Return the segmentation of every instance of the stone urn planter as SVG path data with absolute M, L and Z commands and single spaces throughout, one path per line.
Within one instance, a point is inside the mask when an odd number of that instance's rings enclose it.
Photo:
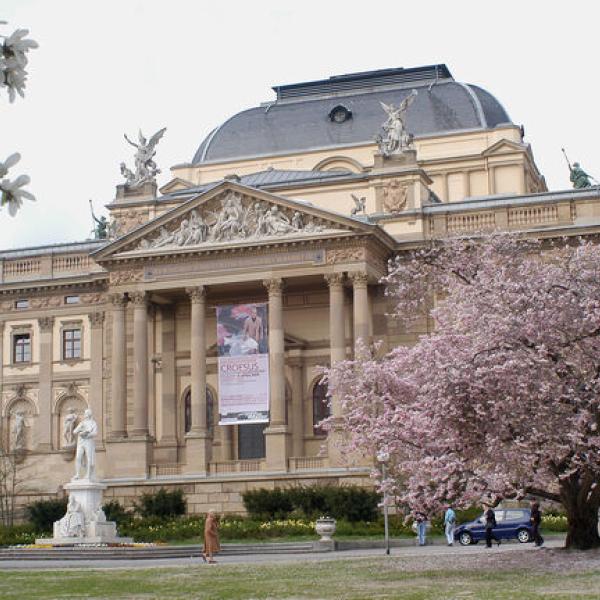
M 321 517 L 316 520 L 315 529 L 317 534 L 321 536 L 320 541 L 323 542 L 331 542 L 334 534 L 336 530 L 336 519 L 329 517 Z

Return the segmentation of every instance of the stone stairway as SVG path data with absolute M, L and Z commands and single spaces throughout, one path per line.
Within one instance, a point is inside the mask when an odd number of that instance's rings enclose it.
M 186 546 L 157 546 L 135 547 L 72 547 L 38 548 L 6 548 L 0 549 L 0 565 L 2 560 L 107 560 L 130 559 L 158 559 L 199 557 L 203 547 L 199 545 L 188 545 Z M 297 543 L 230 544 L 222 544 L 221 555 L 279 554 L 288 554 L 309 553 L 323 551 L 311 542 L 299 542 Z

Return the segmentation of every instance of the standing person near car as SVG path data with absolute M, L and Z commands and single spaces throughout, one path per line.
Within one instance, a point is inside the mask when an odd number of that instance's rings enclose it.
M 213 564 L 217 562 L 214 559 L 214 554 L 220 551 L 220 547 L 218 529 L 218 518 L 214 509 L 209 510 L 205 521 L 204 534 L 204 545 L 202 555 L 202 559 L 206 562 Z
M 532 534 L 534 542 L 536 547 L 542 547 L 544 543 L 544 540 L 539 532 L 539 528 L 541 524 L 541 519 L 542 515 L 539 504 L 536 500 L 531 502 L 531 513 L 530 521 L 532 525 Z
M 448 546 L 453 546 L 454 538 L 454 533 L 456 522 L 456 514 L 453 509 L 451 504 L 448 504 L 447 509 L 444 516 L 445 534 L 447 539 Z
M 418 539 L 418 546 L 426 546 L 426 538 L 427 516 L 423 511 L 417 511 L 415 514 L 415 519 L 417 531 Z
M 493 530 L 497 525 L 494 510 L 490 507 L 484 504 L 484 510 L 486 537 L 486 547 L 491 548 L 493 538 L 499 546 L 502 541 L 494 535 Z

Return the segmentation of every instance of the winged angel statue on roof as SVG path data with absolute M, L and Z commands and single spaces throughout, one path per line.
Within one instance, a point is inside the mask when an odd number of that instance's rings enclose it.
M 125 163 L 121 163 L 121 173 L 125 177 L 127 186 L 132 187 L 136 187 L 148 182 L 155 181 L 155 176 L 161 172 L 157 166 L 153 159 L 156 153 L 155 149 L 159 141 L 164 134 L 167 128 L 162 128 L 147 140 L 143 133 L 139 129 L 138 139 L 138 143 L 133 142 L 125 133 L 124 136 L 127 142 L 131 145 L 136 148 L 135 157 L 135 173 L 126 167 Z
M 388 118 L 382 126 L 385 135 L 378 135 L 376 139 L 381 152 L 385 156 L 402 152 L 410 148 L 412 144 L 412 135 L 407 132 L 405 120 L 407 110 L 414 101 L 418 93 L 414 88 L 409 95 L 396 107 L 392 104 L 379 103 L 387 114 Z

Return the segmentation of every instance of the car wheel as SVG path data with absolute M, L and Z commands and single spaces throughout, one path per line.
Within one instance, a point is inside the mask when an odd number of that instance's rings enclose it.
M 469 545 L 473 543 L 473 538 L 471 534 L 467 532 L 461 532 L 459 536 L 459 541 L 461 545 L 465 546 Z
M 520 543 L 526 543 L 530 542 L 532 538 L 530 532 L 525 529 L 519 529 L 517 533 L 517 538 Z

